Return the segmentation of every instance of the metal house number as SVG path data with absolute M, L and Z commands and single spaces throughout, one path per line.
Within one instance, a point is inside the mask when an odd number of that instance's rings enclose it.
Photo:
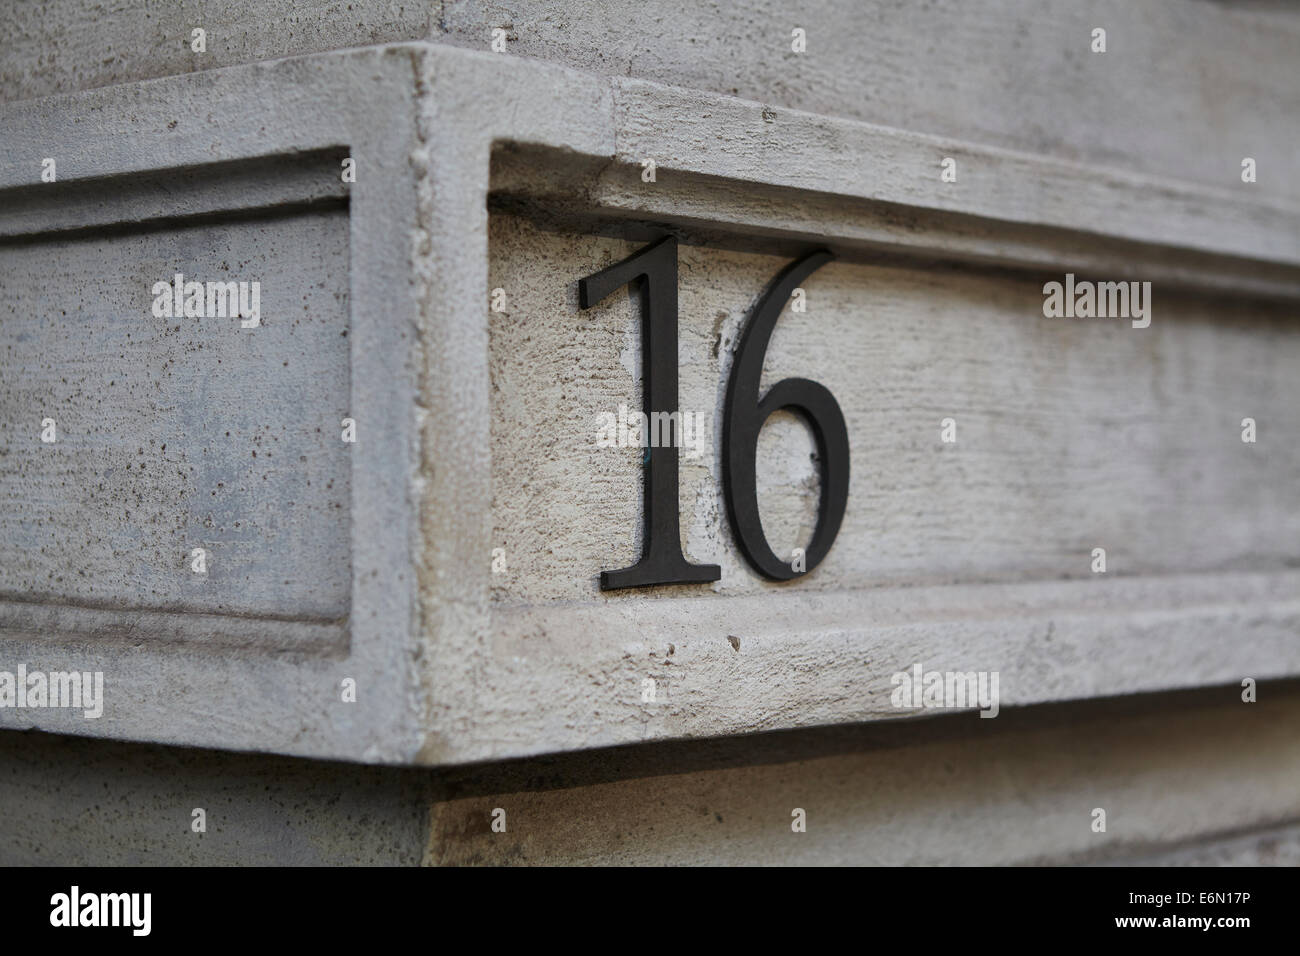
M 764 357 L 772 332 L 784 306 L 800 283 L 835 256 L 821 249 L 789 265 L 775 277 L 746 320 L 736 348 L 726 394 L 722 428 L 722 468 L 724 496 L 733 533 L 748 563 L 768 580 L 787 581 L 812 571 L 828 554 L 845 514 L 849 482 L 849 445 L 845 420 L 836 400 L 825 386 L 804 378 L 787 378 L 775 384 L 760 398 L 758 392 Z M 784 408 L 801 414 L 813 428 L 819 457 L 821 489 L 816 527 L 800 569 L 776 556 L 763 533 L 757 500 L 756 461 L 758 435 L 768 416 Z M 579 282 L 579 307 L 588 309 L 621 288 L 640 281 L 645 416 L 673 414 L 678 408 L 677 239 L 668 236 Z M 650 446 L 644 467 L 644 544 L 641 559 L 631 567 L 600 572 L 601 590 L 670 584 L 711 582 L 720 579 L 719 565 L 689 563 L 681 551 L 678 506 L 678 445 L 675 439 Z M 678 427 L 677 418 L 669 418 L 670 428 Z

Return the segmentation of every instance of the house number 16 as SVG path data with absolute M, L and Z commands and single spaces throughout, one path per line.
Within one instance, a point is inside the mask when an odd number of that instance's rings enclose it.
M 816 251 L 784 268 L 773 280 L 746 321 L 737 346 L 726 394 L 722 426 L 722 463 L 723 489 L 731 526 L 741 550 L 752 567 L 766 578 L 786 582 L 815 568 L 831 549 L 846 510 L 849 480 L 849 449 L 846 423 L 836 400 L 825 386 L 804 378 L 787 378 L 773 385 L 760 400 L 758 392 L 765 352 L 783 306 L 802 281 L 834 257 L 829 251 Z M 800 413 L 813 428 L 819 457 L 821 486 L 817 523 L 800 572 L 773 552 L 762 530 L 757 498 L 756 461 L 758 435 L 768 416 L 784 408 Z M 645 420 L 675 412 L 678 406 L 677 239 L 668 236 L 579 282 L 579 305 L 586 310 L 622 287 L 640 281 Z M 720 566 L 689 563 L 681 551 L 678 506 L 678 441 L 674 439 L 650 448 L 644 467 L 644 542 L 641 560 L 628 568 L 601 571 L 600 586 L 603 591 L 665 584 L 710 582 L 720 579 Z M 678 419 L 667 419 L 677 428 Z

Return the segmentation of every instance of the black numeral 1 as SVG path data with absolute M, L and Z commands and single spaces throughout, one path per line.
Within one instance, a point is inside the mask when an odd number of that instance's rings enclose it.
M 644 411 L 648 422 L 655 413 L 671 414 L 678 411 L 678 280 L 676 239 L 668 236 L 614 265 L 579 281 L 579 307 L 587 309 L 622 287 L 641 282 Z M 606 590 L 674 583 L 699 583 L 720 580 L 720 566 L 688 563 L 681 549 L 678 503 L 678 419 L 674 418 L 674 429 L 670 440 L 649 448 L 644 468 L 644 545 L 641 559 L 632 567 L 600 573 L 600 588 Z

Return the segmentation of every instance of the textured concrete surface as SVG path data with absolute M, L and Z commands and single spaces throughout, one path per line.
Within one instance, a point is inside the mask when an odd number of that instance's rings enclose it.
M 957 716 L 886 727 L 823 728 L 708 741 L 660 743 L 446 770 L 378 768 L 9 732 L 0 735 L 0 865 L 279 864 L 435 865 L 625 863 L 1070 863 L 1168 865 L 1288 865 L 1300 850 L 1300 773 L 1294 731 L 1300 712 L 1300 686 L 1274 685 L 1256 706 L 1238 703 L 1231 688 L 1035 708 L 988 721 Z M 792 833 L 790 810 L 807 810 L 808 832 Z M 1107 809 L 1107 832 L 1091 832 L 1091 810 Z M 206 809 L 207 833 L 191 831 L 192 810 Z M 506 832 L 492 832 L 492 812 L 505 809 Z
M 260 756 L 77 739 L 37 733 L 0 733 L 0 865 L 408 865 L 420 862 L 427 833 L 428 812 L 422 782 L 390 770 L 315 763 Z M 192 830 L 195 808 L 206 811 L 206 833 Z
M 1243 847 L 1251 832 L 1292 825 L 1300 816 L 1300 753 L 1294 732 L 1300 713 L 1295 684 L 1278 686 L 1259 705 L 1242 704 L 1233 688 L 1005 712 L 997 721 L 947 717 L 903 726 L 796 732 L 687 745 L 665 744 L 526 763 L 513 775 L 510 769 L 455 774 L 447 801 L 435 804 L 429 861 L 441 864 L 654 864 L 658 865 L 877 864 L 889 865 L 1156 862 L 1173 852 L 1173 861 L 1270 863 L 1268 851 Z M 1207 845 L 1197 855 L 1185 845 L 1224 836 L 1224 850 Z M 807 831 L 791 829 L 793 809 L 806 810 Z M 1092 830 L 1093 809 L 1106 810 L 1106 832 Z M 508 829 L 493 833 L 492 814 L 504 809 Z
M 889 703 L 890 675 L 917 662 L 942 669 L 1002 671 L 1008 704 L 1282 677 L 1300 669 L 1290 492 L 1295 449 L 1276 410 L 1293 404 L 1285 312 L 1262 299 L 1225 304 L 1161 285 L 1156 301 L 1170 314 L 1139 333 L 1119 322 L 1045 323 L 1035 285 L 1104 247 L 1110 259 L 1135 246 L 1153 263 L 1210 258 L 1221 282 L 1264 277 L 1277 297 L 1296 298 L 1300 213 L 1286 204 L 965 143 L 981 171 L 961 190 L 922 174 L 944 142 L 911 132 L 436 44 L 410 44 L 217 70 L 0 107 L 0 183 L 21 201 L 0 219 L 10 237 L 41 235 L 35 156 L 54 151 L 81 198 L 82 226 L 62 203 L 58 228 L 134 228 L 165 205 L 170 189 L 138 186 L 208 162 L 227 176 L 244 162 L 286 170 L 352 143 L 364 170 L 348 197 L 350 403 L 364 435 L 351 469 L 350 610 L 345 641 L 320 642 L 310 623 L 178 615 L 7 602 L 6 654 L 48 670 L 93 663 L 112 675 L 109 716 L 97 724 L 45 712 L 0 718 L 13 726 L 376 761 L 448 764 L 668 737 L 693 737 L 899 716 Z M 636 358 L 626 297 L 578 317 L 571 294 L 576 277 L 656 230 L 682 233 L 686 401 L 715 417 L 739 317 L 786 253 L 740 253 L 754 242 L 781 241 L 789 253 L 827 242 L 846 256 L 811 282 L 814 310 L 778 325 L 769 375 L 795 365 L 841 394 L 853 424 L 854 508 L 833 560 L 795 589 L 760 583 L 739 566 L 720 518 L 713 460 L 691 464 L 684 483 L 687 548 L 728 556 L 721 588 L 592 599 L 594 574 L 635 547 L 635 460 L 588 447 L 593 394 L 611 411 L 634 394 Z M 492 236 L 494 152 L 507 145 L 564 156 L 571 175 L 603 169 L 586 212 L 609 237 L 568 246 L 517 228 L 518 254 Z M 779 547 L 806 535 L 814 489 L 801 425 L 786 418 L 763 437 L 764 489 Z M 846 202 L 906 231 L 913 210 L 924 228 L 881 264 L 847 215 L 826 224 L 800 208 L 806 200 Z M 247 169 L 227 189 L 186 194 L 178 213 L 248 217 Z M 628 196 L 644 152 L 669 158 L 649 224 Z M 1216 406 L 1215 394 L 1264 416 L 1279 440 L 1250 458 L 1236 437 L 1243 411 Z M 522 186 L 517 163 L 506 196 L 545 223 L 556 184 Z M 259 196 L 274 207 L 335 195 L 293 174 Z M 531 320 L 492 320 L 486 297 L 498 269 Z M 522 576 L 500 580 L 490 570 L 498 530 L 509 530 L 505 558 Z M 938 418 L 957 405 L 958 446 L 945 449 L 934 439 Z M 1104 581 L 1083 571 L 1095 546 L 1118 547 Z M 130 183 L 131 202 L 88 192 L 99 176 Z M 667 706 L 648 708 L 639 696 L 646 677 L 663 681 Z M 363 689 L 354 707 L 339 699 L 345 678 Z M 196 645 L 237 650 L 228 656 L 188 653 Z M 708 252 L 690 241 L 701 225 L 712 238 Z M 1093 243 L 1112 218 L 1119 236 Z
M 0 410 L 28 439 L 37 436 L 46 417 L 56 420 L 57 441 L 48 445 L 6 440 L 0 452 L 0 597 L 50 603 L 336 620 L 347 615 L 349 604 L 350 459 L 339 450 L 339 420 L 349 414 L 347 215 L 339 211 L 31 242 L 0 249 L 5 295 L 0 307 Z M 239 318 L 210 316 L 161 319 L 151 313 L 155 282 L 171 283 L 178 272 L 189 281 L 255 281 L 260 287 L 260 327 L 242 330 Z M 191 550 L 207 551 L 204 574 L 192 572 Z
M 623 0 L 593 5 L 561 0 L 390 0 L 355 4 L 332 0 L 191 0 L 163 5 L 64 0 L 51 4 L 12 4 L 0 64 L 0 98 L 25 98 L 311 52 L 401 40 L 424 40 L 488 51 L 494 28 L 506 31 L 508 55 L 549 60 L 600 74 L 638 77 L 792 108 L 1229 187 L 1237 181 L 1242 155 L 1255 156 L 1262 171 L 1257 189 L 1273 196 L 1300 197 L 1300 158 L 1290 131 L 1300 98 L 1290 67 L 1300 53 L 1300 31 L 1285 2 L 1230 4 L 1177 0 L 1032 3 L 948 0 L 920 5 L 903 0 L 818 0 L 792 5 L 776 0 L 682 4 L 669 0 Z M 1108 30 L 1108 53 L 1090 53 L 1091 32 L 1097 26 Z M 188 43 L 193 27 L 207 29 L 207 52 L 194 54 Z M 793 53 L 790 38 L 796 26 L 807 31 L 807 53 Z
M 889 677 L 919 660 L 936 669 L 998 671 L 1004 701 L 1017 704 L 1281 675 L 1297 664 L 1294 543 L 1300 535 L 1300 498 L 1289 476 L 1300 469 L 1300 434 L 1266 450 L 1241 443 L 1239 408 L 1250 407 L 1285 432 L 1299 393 L 1289 370 L 1300 362 L 1288 307 L 1199 297 L 1162 286 L 1159 323 L 1139 332 L 1123 321 L 1043 319 L 1040 276 L 970 275 L 932 267 L 897 269 L 848 262 L 829 264 L 806 282 L 807 312 L 784 312 L 766 353 L 764 385 L 800 374 L 828 386 L 845 413 L 850 437 L 851 487 L 845 520 L 828 560 L 796 585 L 776 586 L 759 578 L 741 557 L 725 512 L 719 461 L 722 400 L 738 329 L 757 294 L 790 259 L 682 244 L 679 253 L 679 407 L 711 424 L 701 454 L 683 451 L 678 488 L 683 550 L 690 561 L 720 564 L 721 579 L 711 585 L 600 593 L 596 574 L 633 563 L 641 549 L 641 449 L 600 447 L 600 417 L 641 403 L 640 295 L 621 291 L 591 309 L 578 309 L 574 281 L 630 254 L 640 242 L 572 233 L 537 209 L 535 219 L 499 212 L 491 219 L 489 287 L 503 289 L 508 305 L 491 315 L 493 539 L 505 566 L 492 576 L 492 639 L 472 680 L 474 724 L 524 754 L 559 736 L 591 746 L 664 736 L 708 736 L 894 715 Z M 808 542 L 819 492 L 809 430 L 794 416 L 776 416 L 760 436 L 758 478 L 764 530 L 780 554 Z M 956 444 L 940 443 L 940 421 L 951 414 L 959 424 Z M 1090 570 L 1094 546 L 1107 547 L 1107 575 Z M 641 697 L 646 679 L 655 681 L 655 701 Z
M 1266 866 L 1293 867 L 1300 866 L 1300 825 L 1292 824 L 1209 839 L 1192 841 L 1181 847 L 1172 847 L 1159 851 L 1111 861 L 1114 865 L 1188 867 L 1215 866 L 1223 867 Z
M 0 730 L 0 864 L 1287 863 L 1300 854 L 1300 686 L 1300 631 L 1294 306 L 1300 295 L 1299 19 L 1282 3 L 852 0 L 708 2 L 214 0 L 167 3 L 58 1 L 5 7 L 0 77 L 0 666 L 107 670 L 105 718 L 3 712 L 4 726 L 377 762 L 469 765 L 406 770 Z M 680 236 L 682 406 L 715 422 L 740 318 L 778 265 L 823 243 L 842 257 L 809 283 L 810 312 L 781 319 L 767 360 L 768 381 L 801 372 L 832 387 L 851 422 L 854 489 L 833 559 L 795 590 L 760 583 L 737 557 L 718 497 L 717 429 L 683 471 L 681 502 L 686 553 L 724 566 L 715 588 L 600 596 L 593 577 L 637 553 L 637 451 L 592 448 L 595 414 L 639 404 L 636 299 L 622 294 L 579 314 L 573 282 L 665 230 Z M 147 320 L 147 285 L 220 259 L 264 282 L 260 345 Z M 759 442 L 765 528 L 780 550 L 808 537 L 818 494 L 807 430 L 781 415 Z M 1004 672 L 1002 715 L 890 721 L 888 675 L 913 663 Z M 1156 281 L 1154 327 L 1043 321 L 1040 283 L 1065 272 Z M 347 411 L 361 426 L 360 455 L 318 455 Z M 65 443 L 33 457 L 30 428 L 53 403 Z M 188 578 L 181 554 L 196 534 L 213 549 L 211 578 Z M 1260 447 L 1235 440 L 1243 415 L 1261 419 Z M 1087 553 L 1108 547 L 1111 575 L 1092 579 Z M 938 419 L 958 419 L 958 446 L 938 446 Z M 360 159 L 357 183 L 339 184 L 338 156 Z M 1260 704 L 1239 702 L 1243 675 L 1260 678 Z M 60 183 L 39 183 L 40 158 L 58 156 Z M 1240 182 L 1241 157 L 1258 161 L 1259 182 Z M 1108 52 L 1088 52 L 1094 27 L 1108 30 Z M 937 179 L 944 156 L 956 157 L 957 183 Z M 498 315 L 485 300 L 500 285 L 511 305 Z M 359 681 L 355 705 L 339 700 L 344 678 Z M 791 51 L 791 29 L 807 29 L 807 52 Z M 658 702 L 640 700 L 646 676 L 658 680 Z
M 97 721 L 57 708 L 3 708 L 3 727 L 384 761 L 410 760 L 424 737 L 416 691 L 414 502 L 418 307 L 411 281 L 413 249 L 420 245 L 412 161 L 418 154 L 412 50 L 380 48 L 92 91 L 56 102 L 0 106 L 0 189 L 18 201 L 1 203 L 3 282 L 15 292 L 4 316 L 1 481 L 6 501 L 5 545 L 21 550 L 54 521 L 59 537 L 38 542 L 34 554 L 6 554 L 0 603 L 0 658 L 8 670 L 104 672 L 105 710 Z M 236 279 L 261 282 L 264 325 L 248 331 L 227 318 L 155 318 L 153 285 L 178 269 L 206 281 L 226 265 Z M 65 444 L 46 445 L 26 423 L 49 401 L 59 404 Z M 162 555 L 194 534 L 211 545 L 207 574 L 193 574 L 186 550 L 169 562 Z M 365 172 L 354 185 L 341 183 L 339 152 L 353 144 Z M 58 158 L 59 183 L 43 183 L 28 161 L 37 153 Z M 356 447 L 340 440 L 344 415 L 359 425 Z M 58 565 L 65 581 L 41 581 Z
M 1090 549 L 1106 545 L 1109 574 L 1122 576 L 1287 570 L 1300 537 L 1300 489 L 1287 477 L 1300 471 L 1300 426 L 1288 412 L 1300 403 L 1300 348 L 1290 306 L 1205 299 L 1162 287 L 1153 327 L 1138 332 L 1125 321 L 1044 319 L 1041 278 L 972 277 L 934 269 L 886 269 L 832 262 L 805 282 L 807 312 L 784 311 L 765 354 L 762 390 L 787 377 L 808 377 L 828 387 L 846 416 L 851 456 L 848 508 L 831 559 L 798 586 L 804 592 L 902 584 L 1091 579 Z M 546 226 L 504 214 L 492 221 L 490 287 L 504 289 L 511 307 L 492 316 L 494 544 L 504 548 L 511 570 L 492 576 L 498 604 L 565 602 L 591 597 L 597 570 L 633 564 L 641 549 L 641 449 L 599 447 L 600 416 L 641 408 L 640 298 L 623 290 L 591 309 L 576 308 L 574 281 L 633 253 L 641 243 L 546 231 Z M 742 559 L 726 520 L 720 469 L 722 398 L 740 328 L 756 296 L 789 259 L 679 246 L 679 408 L 708 423 L 705 443 L 682 451 L 679 499 L 685 554 L 690 561 L 722 565 L 712 591 L 727 595 L 772 593 Z M 761 432 L 758 448 L 759 499 L 765 534 L 779 556 L 808 544 L 816 518 L 819 491 L 812 432 L 799 417 L 779 412 Z M 1244 409 L 1270 425 L 1268 447 L 1240 442 Z M 957 421 L 957 442 L 942 444 L 939 423 L 950 415 Z M 682 597 L 699 589 L 664 589 Z

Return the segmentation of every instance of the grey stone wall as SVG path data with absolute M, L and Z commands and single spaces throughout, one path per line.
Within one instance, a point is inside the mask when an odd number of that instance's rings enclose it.
M 87 3 L 8 4 L 0 75 L 0 662 L 98 661 L 111 676 L 107 720 L 0 715 L 0 864 L 1294 864 L 1300 857 L 1300 610 L 1296 303 L 1300 298 L 1300 16 L 1284 3 L 862 2 L 324 2 Z M 853 486 L 834 561 L 787 590 L 751 572 L 725 519 L 717 431 L 681 470 L 683 553 L 722 568 L 717 583 L 631 595 L 600 592 L 596 574 L 637 557 L 641 449 L 593 454 L 590 425 L 601 412 L 640 400 L 642 344 L 637 293 L 580 309 L 575 282 L 667 231 L 679 238 L 681 399 L 716 419 L 740 326 L 766 281 L 792 258 L 825 244 L 840 257 L 808 283 L 812 312 L 786 316 L 773 338 L 764 382 L 807 374 L 837 395 L 853 435 Z M 141 289 L 179 269 L 196 275 L 219 260 L 269 278 L 258 344 L 188 324 L 139 324 Z M 779 414 L 759 443 L 765 532 L 782 553 L 812 534 L 820 493 L 811 430 Z M 1155 280 L 1161 316 L 1147 332 L 1045 320 L 1042 281 L 1066 273 Z M 1003 674 L 1000 715 L 898 713 L 888 681 L 912 663 Z M 34 455 L 31 410 L 54 406 L 73 441 Z M 361 414 L 366 442 L 345 459 L 333 437 L 345 415 Z M 187 575 L 183 557 L 201 539 L 218 558 L 201 583 Z M 1243 453 L 1237 422 L 1255 414 L 1268 441 Z M 958 408 L 963 444 L 945 450 L 935 426 Z M 1104 539 L 1113 573 L 1098 579 L 1086 556 Z M 355 189 L 336 174 L 347 151 L 363 160 Z M 40 185 L 40 156 L 58 153 L 63 178 Z M 960 189 L 937 178 L 943 157 L 957 157 Z M 1089 55 L 1088 33 L 1101 26 L 1111 51 Z M 1258 678 L 1258 703 L 1242 702 L 1243 677 Z M 348 679 L 361 684 L 355 707 L 337 698 Z M 1239 176 L 1245 155 L 1262 171 L 1249 186 Z
M 1300 688 L 1289 683 L 1248 709 L 1230 688 L 1009 711 L 993 722 L 966 715 L 871 727 L 850 727 L 591 751 L 446 771 L 384 768 L 11 732 L 0 735 L 0 864 L 570 865 L 587 864 L 904 864 L 1293 865 L 1300 856 L 1295 780 Z M 1092 832 L 1090 810 L 1099 804 L 1110 809 L 1108 833 Z M 191 813 L 196 806 L 207 810 L 207 833 L 191 833 Z M 808 832 L 791 833 L 790 810 L 807 810 Z M 505 809 L 506 832 L 490 829 L 496 809 Z
M 486 51 L 494 28 L 505 29 L 511 55 L 549 60 L 604 75 L 633 77 L 739 97 L 768 104 L 1214 184 L 1238 163 L 1228 144 L 1250 141 L 1277 172 L 1262 189 L 1295 199 L 1300 193 L 1300 165 L 1279 131 L 1300 106 L 1288 66 L 1300 50 L 1300 30 L 1285 2 L 1226 4 L 1172 0 L 1135 4 L 1114 0 L 1078 5 L 1061 0 L 1030 6 L 1010 1 L 989 3 L 826 0 L 792 6 L 777 0 L 690 4 L 661 0 L 583 4 L 562 0 L 487 3 L 480 0 L 350 3 L 333 0 L 224 0 L 160 5 L 59 3 L 16 5 L 0 65 L 0 98 L 18 99 L 367 44 L 419 39 Z M 1105 26 L 1128 61 L 1141 65 L 1142 77 L 1086 55 L 1073 31 Z M 792 27 L 806 28 L 813 56 L 796 63 L 788 42 Z M 195 26 L 209 31 L 207 54 L 194 54 L 188 45 Z

